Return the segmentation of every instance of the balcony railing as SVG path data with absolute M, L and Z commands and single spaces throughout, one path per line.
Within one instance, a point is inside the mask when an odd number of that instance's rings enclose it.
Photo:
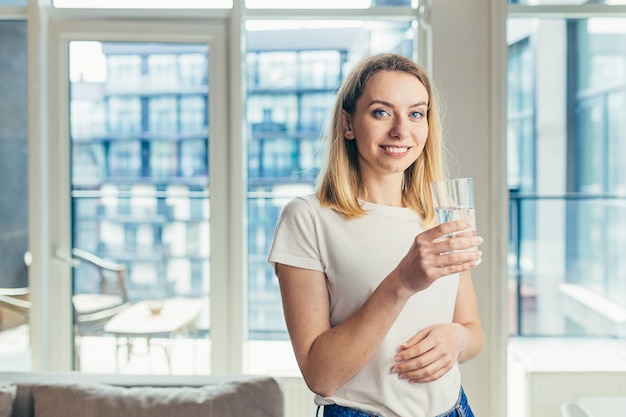
M 626 239 L 626 194 L 586 194 L 540 195 L 511 192 L 510 200 L 509 280 L 510 296 L 515 317 L 511 322 L 511 333 L 523 336 L 590 336 L 621 337 L 626 335 Z

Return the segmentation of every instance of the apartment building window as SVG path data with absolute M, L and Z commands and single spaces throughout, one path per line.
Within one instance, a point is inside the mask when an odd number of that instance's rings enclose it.
M 177 86 L 179 75 L 177 59 L 176 55 L 172 54 L 159 54 L 157 55 L 149 55 L 146 60 L 147 69 L 146 70 L 149 75 L 148 77 L 150 85 L 156 90 L 170 90 Z
M 206 74 L 206 70 L 208 63 L 205 56 L 201 54 L 186 53 L 178 56 L 178 64 L 180 67 L 178 80 L 183 84 L 190 87 L 201 87 L 207 83 Z
M 107 81 L 109 88 L 113 90 L 117 89 L 132 88 L 136 88 L 139 84 L 142 72 L 142 64 L 140 56 L 133 54 L 126 55 L 121 55 L 113 56 L 106 61 L 107 71 Z
M 139 97 L 110 97 L 106 102 L 107 104 L 108 128 L 111 132 L 130 135 L 138 133 L 142 131 L 142 103 Z
M 184 97 L 180 99 L 180 115 L 179 120 L 181 133 L 192 134 L 197 134 L 207 129 L 206 114 L 207 112 L 205 100 L 203 100 L 202 96 L 192 96 L 190 97 Z
M 150 99 L 148 103 L 149 111 L 148 119 L 149 127 L 149 131 L 158 135 L 159 134 L 176 132 L 178 129 L 178 109 L 176 97 L 158 97 L 158 96 Z M 164 86 L 157 80 L 155 80 L 155 86 Z

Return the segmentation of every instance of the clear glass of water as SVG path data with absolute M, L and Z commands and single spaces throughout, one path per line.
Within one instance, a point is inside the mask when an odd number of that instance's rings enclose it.
M 431 183 L 431 188 L 437 224 L 439 224 L 450 221 L 461 220 L 467 221 L 472 224 L 469 228 L 459 232 L 453 233 L 450 237 L 457 234 L 475 233 L 476 227 L 474 199 L 473 182 L 473 178 L 455 178 Z

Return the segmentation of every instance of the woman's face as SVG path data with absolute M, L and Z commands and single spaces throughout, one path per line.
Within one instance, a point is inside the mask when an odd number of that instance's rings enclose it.
M 363 180 L 389 175 L 402 175 L 407 168 L 416 161 L 424 147 L 428 133 L 427 111 L 429 98 L 426 88 L 414 75 L 398 71 L 380 71 L 372 76 L 367 83 L 361 96 L 357 101 L 354 114 L 343 113 L 343 122 L 344 138 L 356 141 L 359 157 L 359 166 Z

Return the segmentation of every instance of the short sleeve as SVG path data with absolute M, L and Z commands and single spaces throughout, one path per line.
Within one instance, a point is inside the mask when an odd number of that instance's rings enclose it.
M 324 272 L 324 266 L 320 254 L 315 212 L 307 200 L 299 197 L 292 200 L 283 208 L 275 229 L 274 236 L 268 259 L 274 270 L 277 263 Z

